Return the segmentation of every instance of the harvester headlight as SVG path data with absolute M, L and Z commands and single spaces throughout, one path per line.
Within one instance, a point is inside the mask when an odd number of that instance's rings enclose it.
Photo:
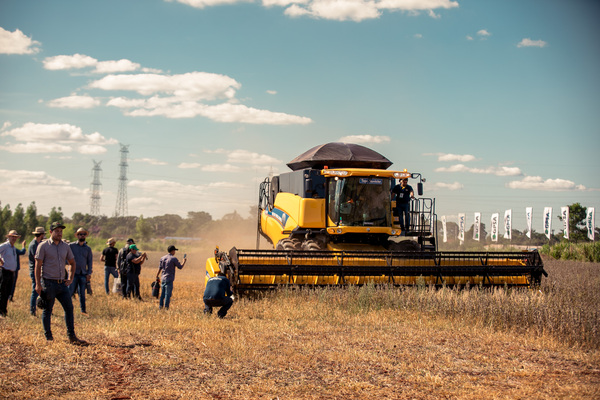
M 391 233 L 393 235 L 397 234 L 396 233 L 396 230 L 392 230 Z
M 407 172 L 394 172 L 393 176 L 397 179 L 402 178 L 407 178 L 411 177 L 411 174 Z
M 342 233 L 342 229 L 340 228 L 338 228 L 337 231 L 338 234 L 341 234 Z
M 350 173 L 348 171 L 342 170 L 324 170 L 325 174 L 333 176 L 346 176 Z

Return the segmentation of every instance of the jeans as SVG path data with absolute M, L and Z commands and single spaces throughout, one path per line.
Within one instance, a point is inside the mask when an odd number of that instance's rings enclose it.
M 397 205 L 397 208 L 400 226 L 402 231 L 408 231 L 410 228 L 410 203 L 408 203 L 402 204 L 402 203 Z
M 127 297 L 129 297 L 133 296 L 139 299 L 141 298 L 140 294 L 140 290 L 139 275 L 134 272 L 135 271 L 130 271 L 127 275 Z
M 52 338 L 51 325 L 51 319 L 53 307 L 56 299 L 63 307 L 65 318 L 65 322 L 67 329 L 67 333 L 69 337 L 75 337 L 74 324 L 73 306 L 71 298 L 71 293 L 69 287 L 62 281 L 51 280 L 42 278 L 41 282 L 43 293 L 46 299 L 46 308 L 42 314 L 42 320 L 46 338 Z
M 0 287 L 0 315 L 5 316 L 7 315 L 7 306 L 14 279 L 14 272 L 3 268 L 1 268 Z
M 224 299 L 204 299 L 205 306 L 204 313 L 207 314 L 212 314 L 213 307 L 221 307 L 217 314 L 219 318 L 224 318 L 229 310 L 233 304 L 233 300 L 229 297 L 225 297 Z
M 87 275 L 83 274 L 75 274 L 73 281 L 69 288 L 71 296 L 77 291 L 79 297 L 81 310 L 84 314 L 86 311 L 86 293 Z
M 170 303 L 170 299 L 172 295 L 173 285 L 173 281 L 168 282 L 164 281 L 163 281 L 161 285 L 161 293 L 159 303 L 159 309 L 164 307 L 168 310 Z
M 35 316 L 37 307 L 36 308 L 36 303 L 38 295 L 37 291 L 35 289 L 36 284 L 34 271 L 30 270 L 30 275 L 32 282 L 32 291 L 30 299 L 30 313 Z
M 104 281 L 106 294 L 110 294 L 109 279 L 110 275 L 112 275 L 114 279 L 118 277 L 118 273 L 117 272 L 116 267 L 113 267 L 105 265 L 104 272 L 105 270 L 105 277 Z
M 17 279 L 18 279 L 19 269 L 17 269 L 14 274 L 14 277 L 12 286 L 11 291 L 9 296 L 9 300 L 12 301 L 13 301 L 13 296 L 15 291 Z

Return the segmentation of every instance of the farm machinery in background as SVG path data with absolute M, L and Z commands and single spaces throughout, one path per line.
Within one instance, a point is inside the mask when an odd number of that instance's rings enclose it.
M 228 276 L 236 292 L 263 290 L 285 285 L 312 286 L 377 284 L 404 285 L 537 286 L 545 273 L 540 255 L 536 251 L 514 252 L 437 252 L 437 217 L 435 213 L 435 199 L 423 197 L 423 179 L 420 173 L 388 170 L 393 163 L 379 153 L 360 145 L 344 143 L 329 143 L 312 148 L 287 164 L 291 171 L 267 178 L 261 183 L 259 191 L 257 238 L 256 250 L 233 248 L 227 252 L 215 250 L 215 256 L 208 259 L 206 265 L 206 280 L 222 270 Z M 411 202 L 410 226 L 403 232 L 394 213 L 395 205 L 390 190 L 403 178 L 417 179 L 417 198 Z M 260 235 L 274 247 L 269 250 L 259 250 Z

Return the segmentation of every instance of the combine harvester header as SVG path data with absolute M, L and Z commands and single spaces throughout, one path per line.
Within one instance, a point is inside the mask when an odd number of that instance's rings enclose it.
M 423 195 L 423 179 L 419 173 L 386 170 L 392 163 L 380 154 L 360 145 L 341 143 L 329 143 L 312 149 L 287 164 L 293 171 L 265 179 L 260 186 L 256 250 L 232 248 L 228 253 L 215 250 L 215 257 L 207 259 L 206 270 L 207 279 L 222 271 L 226 273 L 238 293 L 253 290 L 265 290 L 285 285 L 312 286 L 379 284 L 402 285 L 419 285 L 538 286 L 545 272 L 538 251 L 514 252 L 437 252 L 435 199 L 421 197 L 410 202 L 410 225 L 403 231 L 394 212 L 395 206 L 391 192 L 399 179 L 418 179 L 417 190 L 419 196 Z M 274 250 L 258 250 L 260 234 L 273 245 Z

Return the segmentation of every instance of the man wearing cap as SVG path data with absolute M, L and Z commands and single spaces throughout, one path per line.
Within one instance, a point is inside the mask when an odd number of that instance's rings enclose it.
M 127 297 L 127 262 L 126 258 L 129 253 L 129 247 L 131 244 L 135 244 L 134 239 L 130 238 L 126 241 L 126 246 L 121 249 L 118 254 L 117 263 L 117 267 L 119 271 L 119 275 L 121 278 L 121 283 L 122 293 L 123 297 Z
M 14 245 L 20 236 L 16 230 L 10 230 L 6 237 L 7 237 L 7 241 L 0 245 L 0 265 L 1 269 L 0 282 L 0 317 L 6 317 L 7 313 L 7 305 L 12 289 L 14 280 L 14 276 L 18 268 L 18 261 L 17 250 Z
M 93 257 L 91 248 L 86 244 L 86 239 L 88 231 L 81 227 L 76 231 L 77 241 L 69 244 L 75 260 L 76 267 L 73 281 L 69 287 L 71 296 L 77 291 L 79 297 L 81 312 L 83 315 L 87 315 L 86 306 L 86 286 L 91 279 L 93 264 Z
M 159 303 L 159 309 L 163 308 L 168 309 L 170 304 L 170 300 L 172 293 L 175 276 L 176 268 L 182 269 L 187 260 L 185 254 L 182 265 L 175 256 L 175 252 L 179 250 L 173 245 L 168 246 L 168 254 L 160 258 L 156 279 L 158 280 L 162 270 L 161 283 L 161 293 Z
M 219 318 L 223 319 L 233 304 L 233 293 L 231 289 L 231 284 L 225 273 L 223 271 L 219 271 L 216 276 L 212 277 L 207 281 L 203 298 L 205 306 L 204 310 L 204 314 L 211 315 L 213 311 L 213 307 L 221 307 L 217 313 Z
M 72 282 L 76 268 L 75 258 L 70 246 L 62 240 L 64 225 L 60 222 L 52 222 L 50 239 L 44 241 L 39 244 L 35 257 L 36 262 L 35 267 L 36 290 L 39 296 L 43 293 L 46 305 L 42 314 L 42 320 L 46 339 L 51 342 L 53 338 L 51 330 L 51 317 L 55 300 L 59 301 L 63 308 L 69 341 L 76 345 L 88 345 L 85 341 L 78 339 L 75 334 L 73 308 L 69 286 Z M 69 267 L 65 268 L 67 262 Z
M 34 316 L 36 315 L 36 303 L 38 295 L 35 289 L 36 285 L 35 274 L 35 255 L 40 242 L 45 239 L 45 231 L 44 227 L 36 227 L 32 233 L 34 237 L 30 243 L 28 249 L 29 266 L 29 270 L 30 276 L 32 280 L 32 291 L 30 301 L 30 314 Z
M 104 261 L 105 265 L 104 269 L 105 273 L 105 277 L 104 281 L 106 294 L 110 294 L 110 288 L 109 284 L 110 274 L 114 278 L 118 278 L 117 265 L 117 259 L 119 251 L 115 247 L 116 241 L 114 238 L 110 238 L 107 242 L 108 247 L 103 249 L 100 261 Z
M 137 299 L 142 300 L 140 293 L 140 289 L 139 276 L 141 272 L 141 267 L 143 263 L 147 258 L 147 254 L 145 253 L 140 254 L 139 250 L 135 244 L 131 244 L 130 247 L 130 251 L 126 258 L 127 266 L 127 297 L 135 296 Z

